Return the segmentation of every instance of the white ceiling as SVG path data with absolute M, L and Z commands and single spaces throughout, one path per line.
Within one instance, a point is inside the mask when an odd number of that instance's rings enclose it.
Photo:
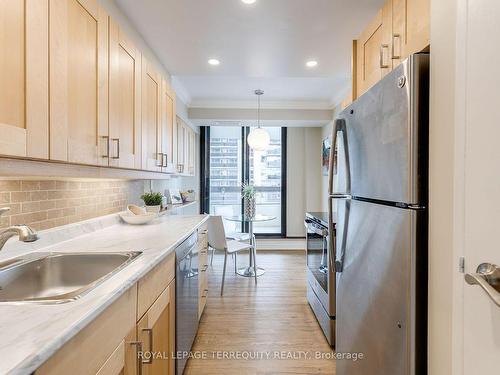
M 238 0 L 114 0 L 138 30 L 174 78 L 174 83 L 181 95 L 191 106 L 208 107 L 256 106 L 253 90 L 259 88 L 265 90 L 263 105 L 320 108 L 334 105 L 346 94 L 350 75 L 351 40 L 357 37 L 382 4 L 384 0 L 258 0 L 254 5 L 247 5 Z M 315 68 L 305 68 L 305 61 L 315 59 L 320 64 Z M 218 58 L 222 63 L 215 67 L 207 64 L 208 58 Z

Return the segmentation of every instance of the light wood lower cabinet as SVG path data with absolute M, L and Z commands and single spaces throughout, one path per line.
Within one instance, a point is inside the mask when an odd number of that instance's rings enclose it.
M 205 224 L 198 229 L 198 243 L 199 265 L 199 289 L 198 304 L 199 308 L 198 315 L 200 320 L 202 315 L 207 301 L 208 295 L 208 270 L 209 266 L 208 247 L 208 234 L 207 225 Z
M 99 155 L 100 142 L 98 130 L 107 127 L 108 115 L 108 17 L 96 0 L 50 0 L 49 30 L 50 130 L 50 159 L 94 165 L 107 164 Z
M 121 342 L 97 373 L 97 375 L 139 375 L 141 370 L 137 367 L 140 365 L 138 358 L 142 344 L 139 344 L 136 339 L 136 329 L 135 328 Z
M 175 360 L 171 354 L 175 354 L 175 252 L 171 252 L 168 257 L 142 278 L 122 296 L 97 317 L 37 370 L 35 375 L 92 375 L 96 374 L 105 375 L 175 375 Z
M 175 351 L 175 280 L 166 288 L 137 324 L 137 337 L 143 344 L 143 355 L 138 359 L 142 361 L 142 373 L 145 375 L 175 375 L 175 360 L 172 358 Z
M 48 59 L 48 0 L 8 0 L 0 2 L 0 47 L 2 51 L 2 57 L 0 61 L 0 80 L 1 84 L 0 95 L 0 154 L 12 156 L 26 156 L 36 158 L 48 159 L 49 151 Z
M 125 340 L 135 329 L 136 321 L 137 289 L 135 285 L 129 290 L 65 345 L 36 371 L 36 375 L 65 375 L 69 374 L 78 375 L 97 374 L 106 362 L 123 343 L 124 356 L 131 345 Z

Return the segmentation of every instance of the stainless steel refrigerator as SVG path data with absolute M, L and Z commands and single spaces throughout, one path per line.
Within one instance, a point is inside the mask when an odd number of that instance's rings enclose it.
M 415 54 L 409 58 L 339 114 L 334 124 L 330 162 L 329 191 L 329 211 L 330 222 L 336 211 L 336 230 L 330 234 L 331 251 L 334 255 L 336 276 L 336 349 L 337 353 L 363 353 L 363 359 L 354 360 L 342 359 L 337 361 L 337 375 L 426 375 L 427 327 L 427 234 L 429 59 L 428 54 Z

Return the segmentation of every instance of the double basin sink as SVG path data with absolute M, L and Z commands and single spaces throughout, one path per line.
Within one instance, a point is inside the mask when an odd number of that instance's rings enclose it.
M 33 253 L 4 262 L 0 262 L 0 302 L 15 302 L 62 303 L 76 300 L 93 289 L 98 285 L 127 266 L 143 252 L 114 252 L 112 253 Z

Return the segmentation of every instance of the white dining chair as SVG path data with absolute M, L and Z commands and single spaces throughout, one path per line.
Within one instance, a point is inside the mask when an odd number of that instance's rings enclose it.
M 221 288 L 221 297 L 223 294 L 228 254 L 235 254 L 241 251 L 248 250 L 253 252 L 253 257 L 255 260 L 255 247 L 249 243 L 246 243 L 233 240 L 227 240 L 226 237 L 223 222 L 221 216 L 210 216 L 208 223 L 208 244 L 213 250 L 224 251 L 224 259 L 223 274 Z M 257 283 L 257 267 L 254 261 L 255 283 Z M 236 262 L 235 267 L 236 269 Z

